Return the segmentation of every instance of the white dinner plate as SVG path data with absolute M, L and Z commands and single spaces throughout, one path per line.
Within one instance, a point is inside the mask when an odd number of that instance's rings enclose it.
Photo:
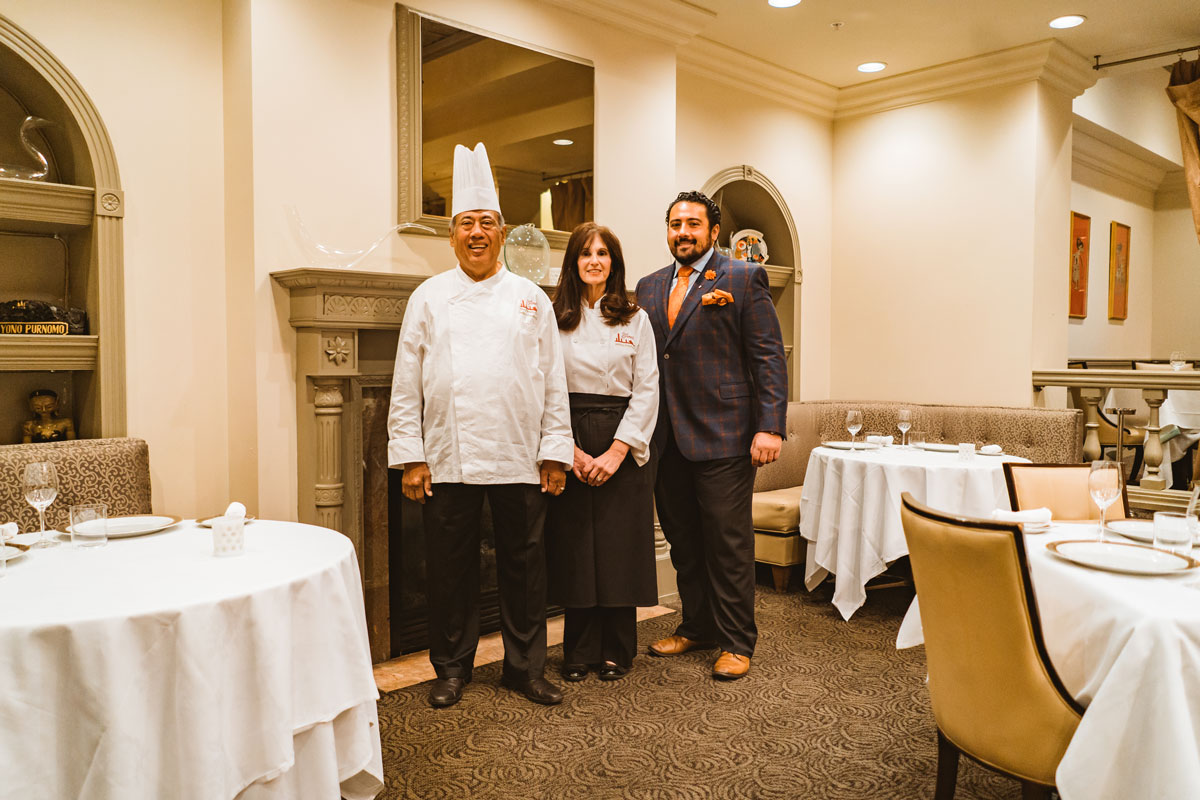
M 927 442 L 920 446 L 926 450 L 940 452 L 950 452 L 957 453 L 959 449 L 957 444 L 940 443 L 932 442 Z
M 987 456 L 1002 456 L 1007 455 L 1004 451 L 994 452 L 985 452 L 981 450 L 977 450 L 976 453 L 980 455 Z
M 84 536 L 91 529 L 107 524 L 107 535 L 108 539 L 139 536 L 158 532 L 177 524 L 181 521 L 181 517 L 168 515 L 133 515 L 129 516 L 112 517 L 105 520 L 91 520 L 79 524 L 78 529 Z M 67 533 L 71 532 L 73 526 L 67 526 Z
M 840 450 L 868 450 L 879 449 L 880 445 L 874 443 L 864 442 L 857 442 L 853 443 L 846 441 L 829 441 L 822 442 L 821 446 Z
M 1105 523 L 1105 529 L 1124 537 L 1135 541 L 1152 544 L 1154 540 L 1153 520 L 1127 518 L 1111 520 Z
M 1046 544 L 1049 550 L 1062 558 L 1080 565 L 1102 570 L 1127 574 L 1148 575 L 1173 574 L 1196 568 L 1200 563 L 1190 557 L 1142 545 L 1092 540 L 1062 540 Z
M 223 515 L 216 515 L 211 517 L 196 520 L 196 524 L 201 527 L 208 528 L 212 527 L 213 520 L 221 517 Z M 244 522 L 247 523 L 252 522 L 255 518 L 254 516 L 248 515 L 244 517 Z
M 12 543 L 5 543 L 0 550 L 0 559 L 6 561 L 14 560 L 25 555 L 28 547 L 23 545 L 19 545 Z

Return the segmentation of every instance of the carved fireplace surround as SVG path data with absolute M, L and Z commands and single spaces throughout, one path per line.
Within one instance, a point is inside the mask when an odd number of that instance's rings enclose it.
M 414 289 L 429 276 L 315 268 L 301 268 L 272 272 L 272 278 L 290 293 L 289 322 L 296 330 L 297 433 L 299 520 L 338 530 L 354 542 L 364 583 L 366 610 L 373 659 L 378 662 L 392 657 L 388 530 L 388 473 L 386 459 L 386 419 L 396 346 L 406 304 Z M 656 547 L 660 598 L 668 599 L 677 593 L 666 542 L 656 528 Z

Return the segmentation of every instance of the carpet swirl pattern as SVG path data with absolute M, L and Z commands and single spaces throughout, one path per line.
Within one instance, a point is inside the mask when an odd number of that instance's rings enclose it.
M 895 634 L 912 593 L 893 590 L 877 592 L 850 622 L 844 622 L 830 604 L 830 591 L 780 593 L 760 585 L 756 602 L 759 641 L 748 677 L 721 683 L 709 677 L 716 651 L 697 651 L 669 659 L 639 655 L 630 673 L 621 681 L 601 682 L 592 673 L 585 682 L 569 684 L 558 678 L 562 647 L 551 648 L 546 675 L 565 688 L 566 700 L 558 707 L 540 707 L 499 686 L 500 663 L 477 669 L 459 704 L 448 709 L 433 709 L 426 704 L 427 683 L 383 694 L 379 706 L 387 798 L 585 799 L 668 798 L 672 800 L 929 798 L 933 796 L 936 761 L 935 731 L 924 676 L 924 650 L 895 650 Z M 1020 785 L 962 758 L 956 797 L 960 800 L 1020 798 Z M 678 613 L 644 621 L 639 626 L 639 648 L 674 631 Z

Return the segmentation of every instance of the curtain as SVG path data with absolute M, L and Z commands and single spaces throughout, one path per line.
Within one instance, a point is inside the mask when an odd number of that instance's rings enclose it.
M 1198 125 L 1200 121 L 1200 59 L 1189 62 L 1181 59 L 1173 67 L 1167 91 L 1168 96 L 1176 108 L 1182 147 L 1185 176 L 1195 229 L 1200 240 L 1200 144 L 1198 140 Z
M 579 224 L 592 218 L 593 214 L 593 202 L 592 197 L 593 179 L 590 175 L 555 183 L 551 188 L 551 213 L 554 230 L 571 231 Z

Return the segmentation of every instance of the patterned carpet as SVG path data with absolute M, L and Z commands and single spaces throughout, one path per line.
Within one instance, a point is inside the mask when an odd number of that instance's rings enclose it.
M 895 634 L 912 593 L 900 589 L 872 593 L 865 607 L 847 624 L 829 603 L 829 591 L 779 593 L 760 584 L 756 603 L 760 636 L 750 675 L 735 682 L 718 682 L 709 677 L 714 652 L 700 651 L 669 659 L 639 655 L 630 673 L 621 681 L 604 684 L 591 675 L 584 683 L 566 684 L 557 677 L 562 647 L 551 648 L 547 673 L 565 688 L 566 699 L 560 707 L 539 707 L 498 686 L 500 663 L 477 669 L 459 704 L 449 709 L 433 709 L 426 704 L 427 683 L 384 694 L 379 704 L 387 798 L 558 799 L 659 798 L 702 800 L 710 798 L 865 799 L 931 798 L 933 794 L 936 759 L 935 733 L 924 676 L 923 649 L 895 650 Z M 1020 798 L 1019 784 L 962 759 L 956 796 L 961 800 Z M 673 631 L 678 614 L 643 621 L 639 627 L 640 647 Z

